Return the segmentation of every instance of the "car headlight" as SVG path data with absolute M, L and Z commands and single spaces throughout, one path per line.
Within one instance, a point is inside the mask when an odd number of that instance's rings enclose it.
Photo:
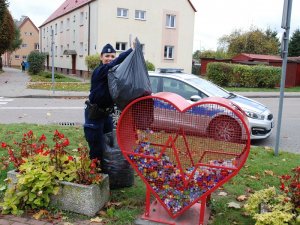
M 246 115 L 251 118 L 253 119 L 264 120 L 265 118 L 265 116 L 251 111 L 245 111 Z

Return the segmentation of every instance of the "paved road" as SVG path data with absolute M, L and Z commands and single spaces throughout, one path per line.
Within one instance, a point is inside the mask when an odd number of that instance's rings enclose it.
M 0 92 L 0 123 L 9 123 L 22 122 L 46 124 L 83 124 L 83 106 L 84 98 L 88 97 L 88 92 L 67 92 L 47 90 L 35 90 L 26 88 L 26 84 L 29 80 L 27 74 L 23 73 L 18 70 L 10 68 L 5 68 L 6 72 L 0 75 L 0 83 L 1 87 Z M 300 93 L 289 93 L 285 93 L 284 107 L 281 130 L 280 148 L 292 152 L 300 153 L 300 138 L 298 138 L 298 133 L 300 129 Z M 244 92 L 239 94 L 252 98 L 264 104 L 270 108 L 274 115 L 275 122 L 277 119 L 278 114 L 279 92 L 274 92 L 270 93 L 266 92 L 261 93 L 257 92 Z M 276 126 L 272 134 L 268 139 L 260 141 L 252 141 L 253 146 L 254 145 L 275 147 L 276 130 Z M 59 98 L 63 96 L 65 98 Z
M 283 108 L 281 125 L 280 138 L 280 149 L 291 152 L 298 153 L 300 154 L 300 140 L 299 136 L 300 126 L 300 98 L 284 98 Z M 274 116 L 275 124 L 278 124 L 277 118 L 278 120 L 278 112 L 279 98 L 252 98 L 264 104 L 273 112 Z M 277 127 L 275 127 L 270 137 L 264 140 L 256 141 L 252 141 L 252 145 L 268 146 L 275 147 Z

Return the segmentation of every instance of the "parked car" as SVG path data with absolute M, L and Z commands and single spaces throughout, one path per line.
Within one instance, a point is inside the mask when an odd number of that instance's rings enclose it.
M 250 130 L 251 139 L 263 139 L 269 137 L 271 133 L 274 126 L 273 114 L 270 111 L 266 106 L 258 102 L 240 95 L 232 93 L 218 86 L 207 80 L 201 78 L 197 76 L 190 74 L 183 73 L 182 70 L 174 69 L 160 69 L 154 72 L 149 72 L 150 80 L 153 93 L 162 92 L 170 92 L 178 94 L 192 103 L 200 100 L 203 98 L 214 96 L 230 99 L 232 101 L 242 109 L 248 117 Z
M 149 73 L 151 85 L 153 93 L 164 92 L 171 92 L 180 95 L 191 103 L 198 101 L 204 98 L 213 96 L 225 98 L 231 100 L 243 110 L 248 117 L 250 132 L 250 137 L 252 140 L 257 139 L 264 139 L 270 136 L 274 125 L 273 115 L 267 107 L 258 102 L 240 95 L 230 92 L 216 85 L 209 81 L 194 75 L 183 73 L 183 70 L 179 69 L 169 69 L 159 69 L 156 71 L 150 71 Z M 116 108 L 113 117 L 114 125 L 116 125 L 121 112 Z M 219 130 L 221 125 L 220 124 L 218 128 Z

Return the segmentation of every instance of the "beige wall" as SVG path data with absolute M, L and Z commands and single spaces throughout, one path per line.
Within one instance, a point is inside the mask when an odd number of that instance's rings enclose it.
M 25 19 L 24 23 L 22 23 L 20 27 L 19 26 L 22 42 L 22 44 L 19 49 L 14 52 L 12 52 L 10 56 L 11 66 L 22 66 L 20 65 L 22 61 L 22 60 L 27 61 L 27 57 L 30 52 L 35 50 L 39 50 L 37 44 L 39 44 L 39 32 L 35 26 L 34 26 L 30 20 L 26 19 Z
M 72 28 L 55 37 L 55 46 L 59 46 L 63 45 L 64 50 L 69 43 L 69 49 L 73 49 L 77 51 L 76 60 L 76 70 L 87 70 L 84 61 L 85 55 L 99 53 L 104 45 L 108 42 L 115 46 L 117 42 L 125 42 L 127 45 L 126 49 L 129 49 L 129 34 L 133 37 L 138 37 L 140 41 L 144 46 L 145 59 L 153 63 L 158 68 L 163 67 L 182 68 L 187 72 L 191 72 L 192 61 L 194 22 L 195 13 L 187 0 L 130 0 L 126 1 L 122 0 L 116 0 L 112 1 L 108 0 L 95 0 L 90 3 L 90 10 L 88 5 L 85 6 L 59 18 L 41 27 L 41 51 L 50 53 L 50 47 L 51 36 L 46 31 L 58 24 L 60 27 L 60 21 L 70 18 Z M 77 22 L 73 23 L 73 16 L 79 17 L 81 11 L 86 12 L 90 12 L 90 36 L 88 40 L 88 24 L 80 27 Z M 71 56 L 64 56 L 55 57 L 54 66 L 62 68 L 72 68 Z M 167 12 L 176 15 L 176 27 L 171 29 L 165 26 Z M 174 46 L 174 59 L 164 59 L 164 45 L 169 45 Z M 117 17 L 117 8 L 125 8 L 129 10 L 128 18 L 121 18 Z M 141 10 L 146 11 L 146 20 L 139 20 L 135 19 L 135 10 Z M 79 55 L 80 42 L 84 43 L 84 51 L 81 58 Z M 51 57 L 49 57 L 49 65 L 51 65 Z M 74 40 L 73 30 L 76 34 Z M 45 35 L 42 33 L 45 28 Z M 91 46 L 88 51 L 87 46 Z

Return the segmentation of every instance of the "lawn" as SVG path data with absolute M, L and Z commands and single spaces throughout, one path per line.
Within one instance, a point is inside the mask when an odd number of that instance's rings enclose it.
M 211 224 L 217 225 L 248 224 L 254 224 L 254 221 L 244 213 L 243 209 L 228 208 L 227 204 L 231 202 L 236 202 L 237 197 L 243 195 L 248 196 L 255 191 L 272 186 L 279 187 L 279 176 L 285 174 L 289 174 L 291 169 L 299 165 L 300 159 L 300 155 L 289 153 L 281 152 L 278 157 L 275 157 L 272 149 L 261 147 L 252 147 L 250 154 L 246 163 L 237 176 L 212 195 L 212 199 L 210 205 L 212 212 Z M 116 190 L 112 190 L 111 201 L 103 211 L 98 215 L 108 224 L 120 224 L 118 225 L 132 224 L 136 217 L 143 212 L 145 201 L 145 186 L 138 177 L 136 177 L 134 187 L 126 188 Z M 42 133 L 51 139 L 53 132 L 57 129 L 70 139 L 70 151 L 75 148 L 80 144 L 86 145 L 83 134 L 83 130 L 81 126 L 70 126 L 23 124 L 0 124 L 0 143 L 5 142 L 11 144 L 15 141 L 20 141 L 23 133 L 31 130 L 39 137 Z M 89 219 L 88 217 L 84 217 L 76 214 L 72 214 L 64 212 L 64 221 L 70 222 L 82 219 Z M 6 171 L 1 171 L 0 187 L 4 188 L 5 183 Z M 226 196 L 217 195 L 220 191 L 228 193 Z M 242 206 L 246 201 L 238 202 Z M 7 154 L 1 150 L 0 153 L 2 155 Z M 1 193 L 3 197 L 3 188 Z

